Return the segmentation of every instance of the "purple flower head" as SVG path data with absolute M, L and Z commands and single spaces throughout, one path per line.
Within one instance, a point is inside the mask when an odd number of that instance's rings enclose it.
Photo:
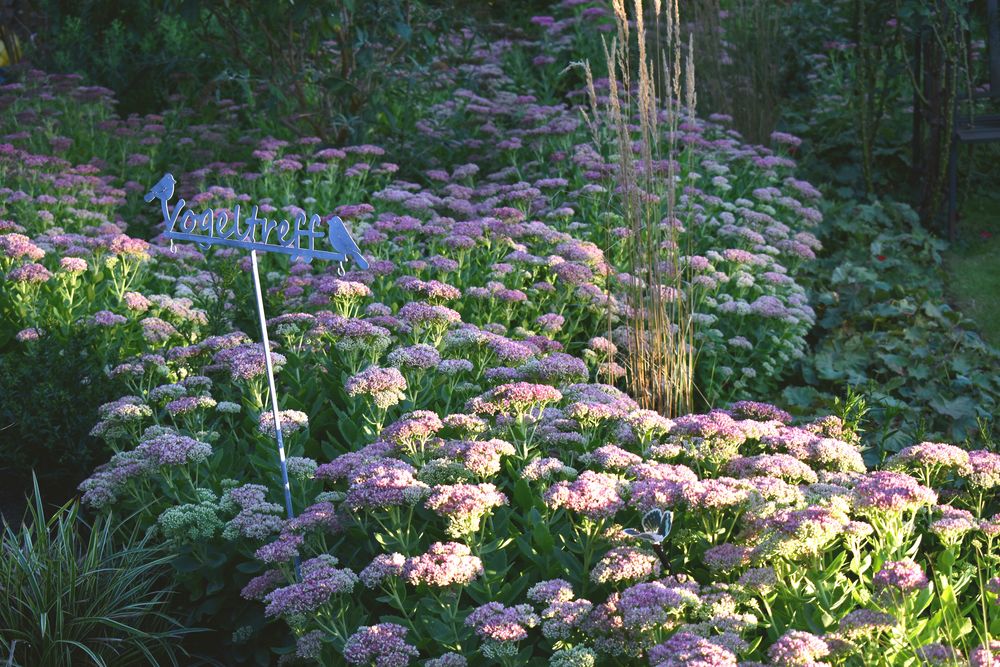
M 949 546 L 956 546 L 960 544 L 965 535 L 978 527 L 978 522 L 971 512 L 946 505 L 939 507 L 941 513 L 940 517 L 931 522 L 929 529 L 945 544 Z
M 611 471 L 623 471 L 637 464 L 642 463 L 643 459 L 639 456 L 627 451 L 616 445 L 610 444 L 599 447 L 586 455 L 586 459 L 581 457 L 581 460 L 591 461 L 595 463 L 604 470 Z
M 641 441 L 646 441 L 651 438 L 668 434 L 674 427 L 674 422 L 651 410 L 640 409 L 629 412 L 622 420 Z
M 41 264 L 33 263 L 25 263 L 10 271 L 7 275 L 7 280 L 17 283 L 30 284 L 38 284 L 43 283 L 52 278 L 52 273 Z
M 521 476 L 528 481 L 532 481 L 547 480 L 557 474 L 575 473 L 575 471 L 558 458 L 550 457 L 544 458 L 536 458 L 527 463 L 522 471 Z
M 206 396 L 183 396 L 167 403 L 165 408 L 168 413 L 173 416 L 178 416 L 191 413 L 199 409 L 208 409 L 216 406 L 216 401 L 210 397 Z
M 586 381 L 590 375 L 585 362 L 571 355 L 559 352 L 555 352 L 543 358 L 530 360 L 518 368 L 519 374 L 525 378 L 544 383 L 550 383 L 556 385 L 563 385 Z
M 729 473 L 740 478 L 748 478 L 761 476 L 782 479 L 791 483 L 801 483 L 810 484 L 818 482 L 817 474 L 807 465 L 796 458 L 787 454 L 764 454 L 755 456 L 741 457 L 730 460 L 726 467 Z
M 915 479 L 907 474 L 888 471 L 879 471 L 866 474 L 853 488 L 856 507 L 866 512 L 888 512 L 897 513 L 914 511 L 922 506 L 936 504 L 938 495 L 932 490 L 922 485 Z
M 579 599 L 580 600 L 567 601 L 555 600 L 541 612 L 543 620 L 542 634 L 549 639 L 559 639 L 564 640 L 569 639 L 574 628 L 579 627 L 592 611 L 593 605 L 589 600 Z
M 264 596 L 271 592 L 285 582 L 285 576 L 280 570 L 272 569 L 252 579 L 245 585 L 241 591 L 241 597 L 248 600 L 263 600 Z
M 873 583 L 876 589 L 888 591 L 890 590 L 907 593 L 925 588 L 929 585 L 929 581 L 921 566 L 912 560 L 906 559 L 899 561 L 889 561 L 883 564 L 882 568 L 873 576 Z
M 305 533 L 313 531 L 332 534 L 341 531 L 344 525 L 333 503 L 323 501 L 315 503 L 304 510 L 296 517 L 286 522 L 283 531 L 294 533 Z
M 425 443 L 445 426 L 436 413 L 425 410 L 420 410 L 407 413 L 382 430 L 380 438 L 395 445 L 405 451 L 417 448 Z
M 964 667 L 965 662 L 962 653 L 957 649 L 941 643 L 933 643 L 920 647 L 916 651 L 917 657 L 919 658 L 921 667 Z
M 345 662 L 354 665 L 374 665 L 378 667 L 404 667 L 410 664 L 411 660 L 419 655 L 419 651 L 405 641 L 407 631 L 405 627 L 391 623 L 382 623 L 374 626 L 363 626 L 347 639 L 343 651 Z
M 456 375 L 463 372 L 471 372 L 475 366 L 468 359 L 445 359 L 440 362 L 437 367 L 437 370 L 446 375 Z
M 261 377 L 266 373 L 266 362 L 262 345 L 254 343 L 242 343 L 219 350 L 213 357 L 213 362 L 229 370 L 234 381 L 243 381 Z M 273 368 L 277 372 L 286 362 L 286 358 L 278 353 L 272 351 L 270 355 Z
M 494 475 L 500 471 L 502 458 L 506 456 L 513 456 L 516 452 L 512 444 L 500 439 L 463 441 L 459 440 L 447 441 L 442 447 L 442 453 L 459 460 L 465 468 L 477 476 L 483 478 Z
M 562 327 L 565 321 L 563 316 L 553 313 L 546 314 L 536 318 L 536 322 L 542 331 L 553 334 L 559 331 Z
M 361 580 L 368 588 L 375 588 L 380 585 L 383 581 L 389 578 L 401 576 L 407 559 L 400 553 L 393 553 L 391 554 L 380 554 L 375 557 L 369 565 L 362 570 L 359 574 Z
M 109 327 L 124 324 L 128 321 L 125 317 L 116 314 L 110 311 L 104 310 L 97 312 L 88 319 L 88 323 L 92 326 Z
M 906 447 L 890 458 L 888 462 L 890 466 L 905 469 L 925 470 L 932 472 L 952 470 L 961 473 L 968 473 L 970 466 L 968 452 L 956 446 L 943 443 L 929 442 L 923 442 L 919 444 Z
M 540 582 L 531 587 L 527 593 L 527 597 L 534 602 L 542 604 L 549 604 L 555 601 L 567 601 L 573 599 L 574 595 L 571 585 L 566 580 L 560 579 L 553 579 Z
M 27 342 L 37 340 L 40 338 L 43 333 L 40 329 L 33 327 L 29 327 L 19 331 L 15 336 L 15 339 L 19 342 Z
M 977 647 L 969 654 L 969 667 L 997 667 L 1000 663 L 1000 641 L 991 641 Z
M 448 652 L 437 658 L 429 660 L 424 663 L 424 667 L 467 667 L 468 663 L 467 659 L 460 654 L 453 652 Z
M 670 508 L 684 500 L 686 487 L 700 483 L 693 470 L 683 465 L 645 463 L 633 467 L 630 471 L 636 478 L 631 487 L 631 502 L 643 511 L 659 508 Z
M 141 239 L 132 238 L 124 234 L 118 234 L 112 238 L 107 243 L 107 247 L 111 254 L 118 256 L 124 255 L 134 257 L 138 259 L 148 259 L 148 255 L 149 243 Z
M 276 589 L 265 596 L 264 600 L 266 604 L 265 615 L 269 617 L 297 615 L 315 613 L 335 595 L 340 594 L 349 595 L 358 581 L 357 575 L 349 569 L 336 568 L 337 560 L 332 556 L 325 554 L 301 563 L 302 582 Z
M 34 244 L 29 237 L 19 233 L 9 233 L 0 235 L 0 254 L 11 259 L 18 259 L 23 257 L 33 261 L 41 260 L 45 255 L 45 251 Z
M 427 370 L 436 367 L 441 361 L 441 356 L 437 349 L 427 344 L 418 344 L 408 347 L 397 348 L 388 354 L 388 361 L 391 366 L 407 369 Z
M 707 567 L 714 572 L 728 572 L 750 564 L 750 548 L 743 546 L 729 543 L 725 543 L 709 548 L 704 555 L 704 561 Z
M 1000 454 L 995 453 L 984 450 L 969 451 L 969 470 L 965 472 L 965 479 L 973 486 L 986 491 L 1000 486 Z
M 722 510 L 741 506 L 747 502 L 753 489 L 749 482 L 726 477 L 719 477 L 685 485 L 682 490 L 683 497 L 688 506 L 697 510 Z
M 489 602 L 472 611 L 465 620 L 465 624 L 473 628 L 481 638 L 499 642 L 513 642 L 525 639 L 528 635 L 527 629 L 538 625 L 539 619 L 529 605 L 523 604 L 512 607 L 507 607 L 498 602 Z
M 375 509 L 414 504 L 427 494 L 428 486 L 415 478 L 416 470 L 410 465 L 401 460 L 389 458 L 374 458 L 355 467 L 350 474 L 350 484 L 344 501 L 347 506 L 354 509 L 368 508 Z
M 695 414 L 682 416 L 674 420 L 674 429 L 671 433 L 694 436 L 709 440 L 715 440 L 738 446 L 746 440 L 746 436 L 739 423 L 727 414 L 721 411 L 714 411 L 707 414 Z
M 878 611 L 862 608 L 850 612 L 840 620 L 839 629 L 842 634 L 852 638 L 862 638 L 871 637 L 877 633 L 891 630 L 898 625 L 897 619 L 890 614 Z
M 298 534 L 284 533 L 279 536 L 276 540 L 257 549 L 255 556 L 257 559 L 269 564 L 286 563 L 299 555 L 299 548 L 304 544 L 304 537 Z
M 622 592 L 619 604 L 619 609 L 626 628 L 637 631 L 648 630 L 660 625 L 669 625 L 678 621 L 682 618 L 686 609 L 698 606 L 700 602 L 698 596 L 687 587 L 672 585 L 663 581 L 654 581 L 633 585 Z
M 335 481 L 350 478 L 361 465 L 378 458 L 386 456 L 393 450 L 393 444 L 380 440 L 364 447 L 360 450 L 343 454 L 328 463 L 319 466 L 315 474 L 316 479 Z
M 186 436 L 173 433 L 168 433 L 151 438 L 141 443 L 135 451 L 149 460 L 157 466 L 174 465 L 182 465 L 188 463 L 198 463 L 207 459 L 212 453 L 211 445 Z
M 88 270 L 88 265 L 85 259 L 73 257 L 63 257 L 60 261 L 60 269 L 66 273 L 73 274 L 82 273 Z
M 398 315 L 402 320 L 414 327 L 420 326 L 429 327 L 446 328 L 453 324 L 461 322 L 461 315 L 456 311 L 442 305 L 434 305 L 417 302 L 411 302 L 406 304 L 399 310 Z
M 649 662 L 652 667 L 737 667 L 737 656 L 726 648 L 690 632 L 683 631 L 674 634 L 666 641 L 654 647 L 649 650 Z

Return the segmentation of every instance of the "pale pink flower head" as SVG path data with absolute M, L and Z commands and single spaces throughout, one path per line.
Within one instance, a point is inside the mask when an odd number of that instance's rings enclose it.
M 291 435 L 307 427 L 309 422 L 308 417 L 304 412 L 293 410 L 285 410 L 279 412 L 280 423 L 282 432 L 285 436 Z M 268 409 L 260 414 L 258 422 L 258 428 L 261 433 L 270 437 L 276 437 L 273 412 Z
M 505 415 L 519 416 L 552 403 L 562 400 L 562 393 L 557 389 L 548 385 L 523 382 L 514 382 L 496 387 L 477 397 L 470 400 L 467 407 L 471 412 L 492 415 L 500 414 Z
M 144 312 L 150 308 L 153 303 L 142 294 L 137 292 L 127 292 L 122 296 L 127 309 L 139 312 Z
M 599 584 L 643 581 L 660 575 L 661 565 L 659 558 L 654 554 L 644 549 L 632 546 L 623 546 L 611 549 L 602 557 L 591 571 L 590 576 L 592 581 Z
M 32 242 L 30 238 L 20 233 L 9 233 L 0 235 L 0 254 L 12 259 L 18 259 L 23 257 L 33 261 L 41 260 L 45 255 L 45 251 L 40 248 Z
M 969 667 L 1000 667 L 1000 641 L 990 641 L 985 644 L 979 646 L 972 651 L 969 656 Z
M 425 554 L 407 559 L 402 572 L 402 578 L 411 585 L 425 585 L 436 588 L 454 585 L 463 586 L 469 584 L 483 573 L 483 565 L 481 560 L 472 554 L 470 548 L 462 544 L 451 542 L 438 542 L 433 544 Z
M 973 486 L 985 490 L 993 489 L 1000 486 L 1000 454 L 984 450 L 975 450 L 968 452 L 969 462 L 969 470 L 964 473 L 965 479 Z
M 924 442 L 906 447 L 890 458 L 888 464 L 892 467 L 906 470 L 925 471 L 929 475 L 952 471 L 958 474 L 966 473 L 970 470 L 969 453 L 961 448 L 950 444 L 934 442 Z
M 772 663 L 778 667 L 807 667 L 815 664 L 830 653 L 830 648 L 824 640 L 808 632 L 796 630 L 789 630 L 769 647 L 768 656 Z
M 453 537 L 467 535 L 479 530 L 482 518 L 488 514 L 495 508 L 507 504 L 507 497 L 492 484 L 462 484 L 440 485 L 433 487 L 429 496 L 425 502 L 425 506 L 448 521 L 448 534 Z
M 585 471 L 575 480 L 571 482 L 562 481 L 552 485 L 544 494 L 544 502 L 553 510 L 563 508 L 593 520 L 613 517 L 625 504 L 619 492 L 621 481 L 612 475 L 590 471 Z
M 19 342 L 27 342 L 37 340 L 41 337 L 42 333 L 40 329 L 34 327 L 30 327 L 21 330 L 15 335 L 15 339 Z
M 107 244 L 108 249 L 113 255 L 120 256 L 131 256 L 137 259 L 148 259 L 149 255 L 148 253 L 149 243 L 141 239 L 133 238 L 123 234 L 118 234 L 111 239 Z
M 75 257 L 64 257 L 60 259 L 60 267 L 63 272 L 70 274 L 77 274 L 85 272 L 88 268 L 87 260 Z
M 385 410 L 405 399 L 404 391 L 408 388 L 406 380 L 397 368 L 392 367 L 384 368 L 373 366 L 347 379 L 345 386 L 348 395 L 353 396 L 363 395 L 371 398 L 377 407 Z

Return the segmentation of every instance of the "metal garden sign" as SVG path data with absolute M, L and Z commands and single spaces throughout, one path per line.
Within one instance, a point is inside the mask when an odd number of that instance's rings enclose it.
M 258 206 L 253 206 L 248 217 L 244 220 L 245 226 L 241 228 L 241 209 L 239 204 L 235 204 L 233 211 L 208 209 L 200 213 L 185 209 L 186 202 L 183 198 L 178 200 L 171 211 L 168 202 L 173 197 L 176 181 L 168 172 L 144 197 L 146 203 L 159 199 L 165 227 L 164 237 L 172 240 L 195 242 L 203 249 L 216 245 L 250 250 L 257 309 L 259 320 L 282 478 L 287 515 L 289 519 L 294 518 L 280 418 L 257 260 L 257 251 L 282 253 L 309 263 L 314 259 L 338 261 L 340 275 L 344 273 L 343 262 L 349 259 L 362 269 L 368 268 L 368 264 L 339 217 L 335 216 L 328 220 L 326 233 L 317 228 L 323 221 L 318 213 L 308 217 L 302 210 L 291 220 L 271 220 L 258 216 Z M 317 240 L 322 240 L 325 235 L 329 249 L 317 248 Z

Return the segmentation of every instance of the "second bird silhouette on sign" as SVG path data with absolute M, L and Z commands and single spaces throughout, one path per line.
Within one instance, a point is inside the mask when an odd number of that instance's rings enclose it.
M 335 216 L 327 220 L 328 228 L 328 240 L 335 251 L 343 253 L 350 258 L 357 264 L 359 268 L 366 269 L 368 264 L 364 257 L 340 218 Z

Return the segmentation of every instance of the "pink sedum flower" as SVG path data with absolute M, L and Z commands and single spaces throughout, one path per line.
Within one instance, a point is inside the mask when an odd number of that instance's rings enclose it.
M 438 542 L 431 545 L 425 554 L 407 559 L 401 574 L 403 579 L 411 585 L 425 585 L 436 588 L 441 588 L 453 585 L 463 586 L 469 584 L 483 573 L 483 565 L 481 560 L 472 554 L 470 548 L 462 544 L 451 542 Z
M 624 506 L 624 501 L 619 494 L 620 480 L 612 475 L 585 470 L 574 482 L 558 482 L 550 487 L 544 494 L 544 500 L 547 506 L 554 510 L 564 508 L 595 521 L 612 517 Z

